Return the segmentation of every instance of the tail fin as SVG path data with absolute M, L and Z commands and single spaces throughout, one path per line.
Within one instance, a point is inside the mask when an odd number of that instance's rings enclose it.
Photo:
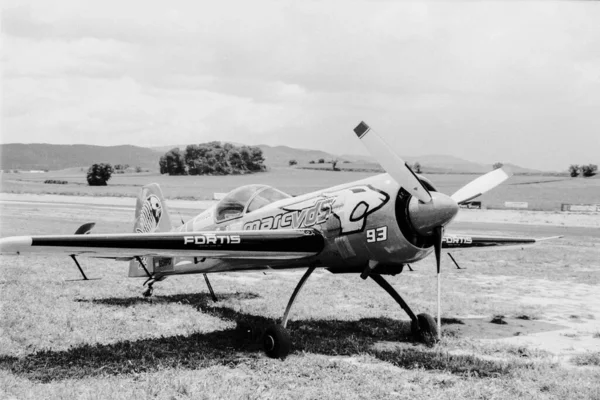
M 167 207 L 161 190 L 158 184 L 153 183 L 143 187 L 137 199 L 135 216 L 134 233 L 146 233 L 172 231 L 172 226 Z
M 161 190 L 158 184 L 154 184 L 145 185 L 141 190 L 137 200 L 136 206 L 134 228 L 134 233 L 168 232 L 172 230 L 172 225 L 166 204 Z M 135 260 L 131 260 L 129 268 L 129 277 L 139 277 L 146 276 L 146 273 L 140 264 Z M 148 257 L 142 258 L 148 270 L 152 274 L 154 270 L 153 260 Z

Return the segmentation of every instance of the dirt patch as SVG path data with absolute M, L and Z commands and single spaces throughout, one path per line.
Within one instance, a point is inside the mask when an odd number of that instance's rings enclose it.
M 491 318 L 477 318 L 461 319 L 464 324 L 455 324 L 443 327 L 445 335 L 464 338 L 481 339 L 495 339 L 529 335 L 535 333 L 559 330 L 567 328 L 564 326 L 536 320 L 526 320 L 514 318 L 505 318 L 501 319 L 506 323 L 502 324 L 493 323 Z

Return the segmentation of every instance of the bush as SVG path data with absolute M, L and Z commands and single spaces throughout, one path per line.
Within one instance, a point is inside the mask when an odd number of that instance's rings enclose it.
M 583 176 L 585 177 L 589 177 L 594 176 L 597 172 L 598 166 L 593 164 L 587 164 L 589 165 L 585 165 L 581 166 L 581 171 Z
M 58 180 L 53 180 L 49 179 L 44 181 L 45 184 L 68 184 L 68 181 Z
M 340 169 L 336 168 L 338 161 L 339 160 L 333 160 L 331 161 L 332 165 L 333 171 L 340 171 L 338 170 Z
M 107 181 L 111 178 L 111 176 L 114 171 L 113 167 L 109 164 L 99 163 L 101 164 L 94 164 L 88 169 L 87 176 L 87 181 L 90 186 L 103 186 L 107 185 Z
M 493 164 L 493 169 L 495 170 L 503 167 L 503 163 L 499 162 L 497 162 Z
M 580 173 L 580 169 L 579 165 L 575 164 L 571 164 L 569 168 L 569 172 L 571 177 L 577 177 Z
M 320 164 L 324 164 L 325 162 L 326 161 L 322 158 L 318 160 L 319 165 Z
M 289 166 L 297 165 L 297 161 L 294 159 L 290 160 L 289 161 Z
M 315 164 L 315 162 L 316 161 L 313 160 L 309 161 L 309 164 Z

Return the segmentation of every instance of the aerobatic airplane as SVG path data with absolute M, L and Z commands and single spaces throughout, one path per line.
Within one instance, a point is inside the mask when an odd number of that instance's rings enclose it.
M 0 238 L 0 254 L 62 254 L 72 257 L 85 280 L 87 279 L 76 257 L 111 258 L 130 262 L 129 277 L 147 277 L 148 288 L 143 295 L 152 295 L 153 284 L 171 275 L 190 274 L 203 274 L 212 296 L 216 299 L 206 273 L 276 269 L 307 268 L 291 296 L 281 322 L 267 327 L 260 335 L 266 355 L 284 359 L 290 351 L 291 341 L 286 326 L 291 308 L 305 281 L 316 268 L 324 268 L 333 273 L 354 273 L 364 279 L 371 278 L 392 296 L 410 317 L 413 335 L 420 340 L 433 341 L 440 336 L 440 266 L 442 249 L 457 250 L 522 246 L 536 243 L 541 239 L 466 235 L 444 235 L 444 229 L 455 217 L 461 204 L 465 204 L 506 180 L 510 175 L 502 169 L 497 169 L 474 180 L 450 196 L 440 193 L 428 179 L 418 175 L 365 123 L 361 122 L 353 131 L 388 173 L 294 197 L 266 185 L 247 185 L 234 190 L 213 206 L 178 228 L 173 229 L 165 201 L 157 183 L 144 186 L 137 200 L 134 233 L 90 234 L 93 223 L 83 225 L 72 235 L 34 236 Z M 400 274 L 406 265 L 422 259 L 435 253 L 438 278 L 438 303 L 437 322 L 428 314 L 415 315 L 403 299 L 382 276 Z M 257 337 L 252 327 L 243 326 L 242 334 Z

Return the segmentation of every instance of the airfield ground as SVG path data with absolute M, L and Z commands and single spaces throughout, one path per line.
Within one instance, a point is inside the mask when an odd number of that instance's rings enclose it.
M 155 182 L 159 183 L 167 199 L 194 199 L 199 200 L 212 199 L 215 192 L 226 192 L 245 184 L 260 183 L 270 185 L 293 195 L 297 195 L 372 176 L 374 172 L 357 172 L 325 170 L 321 171 L 290 168 L 275 168 L 265 173 L 229 176 L 170 176 L 153 173 L 114 174 L 106 187 L 91 187 L 87 185 L 84 168 L 73 168 L 68 170 L 52 171 L 45 173 L 0 173 L 0 191 L 6 193 L 20 193 L 101 196 L 135 197 L 142 185 Z M 588 178 L 572 178 L 564 176 L 532 175 L 516 175 L 502 185 L 483 195 L 480 199 L 487 208 L 504 208 L 505 201 L 528 202 L 530 210 L 556 211 L 561 210 L 561 203 L 596 203 L 600 201 L 600 177 Z M 427 174 L 426 177 L 430 179 L 441 192 L 449 194 L 481 175 L 477 174 Z M 67 180 L 68 184 L 44 184 L 44 180 Z
M 443 291 L 444 341 L 432 349 L 409 342 L 407 317 L 379 286 L 355 276 L 333 275 L 320 270 L 311 276 L 294 308 L 290 326 L 294 352 L 283 362 L 266 358 L 259 348 L 238 346 L 234 339 L 235 320 L 244 319 L 258 322 L 280 318 L 288 298 L 303 271 L 216 274 L 210 277 L 220 301 L 212 303 L 201 276 L 172 277 L 156 285 L 155 296 L 148 300 L 140 296 L 142 280 L 126 278 L 126 263 L 103 260 L 81 259 L 87 274 L 102 280 L 70 282 L 80 276 L 70 259 L 50 257 L 1 257 L 0 294 L 0 398 L 101 398 L 124 399 L 155 398 L 369 398 L 536 399 L 557 398 L 600 399 L 600 215 L 463 210 L 450 231 L 541 236 L 565 234 L 564 238 L 520 251 L 454 254 L 464 270 L 456 270 L 447 257 L 444 261 Z M 97 221 L 97 232 L 130 232 L 133 224 L 133 198 L 116 199 L 1 195 L 0 200 L 0 235 L 71 233 L 84 222 Z M 433 259 L 414 264 L 415 271 L 388 278 L 417 312 L 435 312 L 435 279 Z M 203 203 L 174 201 L 172 205 L 172 219 L 191 217 Z M 504 315 L 507 325 L 490 324 L 493 315 Z

